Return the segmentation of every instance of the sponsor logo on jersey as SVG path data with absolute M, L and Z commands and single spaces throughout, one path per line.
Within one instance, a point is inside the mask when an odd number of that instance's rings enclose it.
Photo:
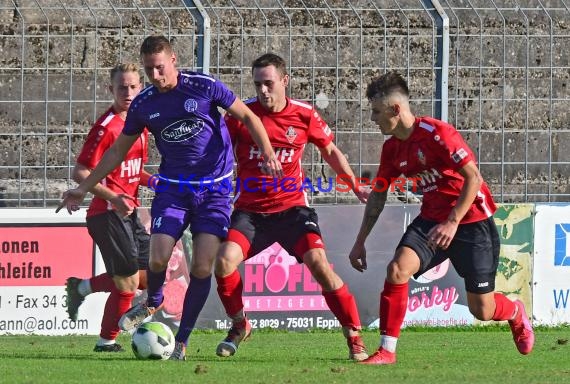
M 195 136 L 199 134 L 204 128 L 204 121 L 200 119 L 196 120 L 184 120 L 178 121 L 172 124 L 165 128 L 161 132 L 161 138 L 168 142 L 181 142 L 190 139 Z
M 419 162 L 423 165 L 427 164 L 426 163 L 426 159 L 425 156 L 421 150 L 422 149 L 418 149 L 417 155 Z
M 401 162 L 400 162 L 399 166 L 402 167 L 406 167 L 407 165 L 407 161 L 403 161 Z
M 462 162 L 460 161 L 468 156 L 468 155 L 467 151 L 463 148 L 459 148 L 453 155 L 452 153 L 452 160 L 456 163 Z
M 185 101 L 184 105 L 184 109 L 188 112 L 192 113 L 193 112 L 197 109 L 198 105 L 195 99 L 189 99 Z
M 287 130 L 285 135 L 289 143 L 292 144 L 295 140 L 297 136 L 297 134 L 295 130 L 292 126 L 289 126 Z
M 490 286 L 489 285 L 489 282 L 479 282 L 478 285 L 479 288 L 486 287 Z
M 156 112 L 158 113 L 154 113 L 149 116 L 149 120 L 150 120 L 160 117 L 160 113 Z

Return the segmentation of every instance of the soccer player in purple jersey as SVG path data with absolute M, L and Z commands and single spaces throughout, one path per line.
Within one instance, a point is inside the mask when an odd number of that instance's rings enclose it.
M 167 266 L 176 242 L 189 224 L 193 239 L 192 260 L 190 268 L 190 281 L 185 297 L 180 327 L 176 336 L 176 347 L 170 359 L 184 360 L 188 339 L 209 294 L 213 262 L 222 239 L 226 237 L 231 209 L 230 200 L 231 181 L 234 158 L 229 134 L 219 107 L 226 110 L 246 125 L 250 134 L 263 153 L 262 167 L 267 174 L 277 177 L 282 175 L 281 163 L 277 160 L 261 121 L 225 84 L 205 74 L 177 70 L 176 55 L 168 39 L 163 36 L 149 36 L 141 43 L 140 54 L 144 70 L 152 85 L 143 90 L 133 101 L 128 113 L 123 131 L 90 175 L 74 189 L 64 192 L 58 211 L 65 206 L 70 214 L 78 209 L 87 192 L 110 172 L 119 165 L 131 146 L 137 141 L 145 127 L 152 133 L 161 156 L 157 187 L 151 210 L 152 221 L 147 293 L 147 302 L 132 307 L 118 322 L 122 330 L 131 330 L 160 309 L 163 301 L 162 287 L 165 279 Z

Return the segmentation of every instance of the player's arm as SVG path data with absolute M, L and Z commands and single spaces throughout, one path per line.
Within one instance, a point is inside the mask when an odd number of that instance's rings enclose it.
M 377 184 L 374 187 L 368 198 L 365 208 L 362 222 L 354 244 L 349 255 L 350 262 L 354 269 L 362 272 L 367 269 L 365 242 L 367 238 L 377 221 L 384 208 L 387 198 L 388 192 L 384 185 Z
M 137 139 L 138 135 L 127 136 L 121 133 L 117 139 L 109 149 L 105 153 L 95 168 L 89 174 L 85 179 L 81 181 L 77 187 L 64 192 L 62 200 L 56 210 L 57 213 L 65 205 L 69 213 L 78 210 L 80 205 L 88 191 L 93 188 L 114 169 L 119 166 L 131 147 Z
M 94 195 L 102 199 L 109 201 L 116 197 L 117 194 L 99 182 L 93 187 L 89 191 Z M 85 180 L 91 173 L 91 169 L 83 165 L 84 164 L 77 163 L 74 168 L 72 174 L 72 179 L 79 184 Z
M 459 224 L 472 205 L 483 183 L 483 179 L 477 166 L 474 161 L 470 161 L 457 171 L 464 177 L 464 183 L 456 204 L 452 209 L 447 219 L 443 222 L 432 228 L 428 234 L 428 244 L 432 247 L 440 247 L 446 250 L 453 239 Z
M 329 144 L 322 148 L 318 148 L 324 160 L 328 163 L 338 176 L 342 178 L 348 185 L 362 203 L 366 203 L 368 197 L 369 191 L 358 183 L 352 170 L 346 158 L 336 145 L 331 141 Z
M 263 155 L 264 163 L 263 170 L 273 177 L 282 177 L 282 167 L 280 162 L 278 161 L 266 131 L 259 117 L 238 98 L 234 102 L 227 110 L 232 116 L 239 120 L 245 125 L 253 139 L 260 149 Z

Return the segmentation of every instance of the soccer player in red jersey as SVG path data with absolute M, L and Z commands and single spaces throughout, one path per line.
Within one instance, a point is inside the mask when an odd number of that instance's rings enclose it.
M 89 233 L 100 249 L 107 272 L 89 279 L 68 278 L 66 286 L 67 298 L 67 310 L 70 318 L 76 321 L 78 309 L 87 294 L 94 292 L 110 292 L 105 307 L 101 327 L 100 338 L 93 350 L 97 352 L 119 352 L 124 350 L 115 340 L 120 331 L 118 322 L 121 317 L 130 307 L 137 288 L 144 288 L 149 254 L 149 235 L 137 215 L 136 208 L 139 204 L 137 198 L 139 185 L 147 186 L 150 175 L 142 168 L 147 159 L 148 135 L 146 131 L 129 151 L 123 162 L 98 184 L 90 190 L 94 197 L 87 211 L 86 220 Z M 100 161 L 104 153 L 115 141 L 122 131 L 128 109 L 133 99 L 142 89 L 141 78 L 138 66 L 134 64 L 119 64 L 111 69 L 109 90 L 113 96 L 113 104 L 93 125 L 82 148 L 73 171 L 73 179 L 79 183 L 87 177 Z
M 338 175 L 343 175 L 361 201 L 366 202 L 367 192 L 355 185 L 354 175 L 345 157 L 333 142 L 333 133 L 314 107 L 306 103 L 288 98 L 285 93 L 289 80 L 284 59 L 274 54 L 264 54 L 252 63 L 252 76 L 258 96 L 245 102 L 262 121 L 278 159 L 282 163 L 284 177 L 277 179 L 264 175 L 261 170 L 260 151 L 249 135 L 243 124 L 231 116 L 225 116 L 235 150 L 237 166 L 236 200 L 227 239 L 222 245 L 217 257 L 215 271 L 219 295 L 227 314 L 234 322 L 226 338 L 218 345 L 216 353 L 223 358 L 235 354 L 240 342 L 250 335 L 251 328 L 244 311 L 242 296 L 242 279 L 237 268 L 241 262 L 258 253 L 274 242 L 279 242 L 286 251 L 305 264 L 322 288 L 322 293 L 329 307 L 342 325 L 349 349 L 349 358 L 360 361 L 368 357 L 360 335 L 361 324 L 355 300 L 348 287 L 332 269 L 327 261 L 315 211 L 308 207 L 306 194 L 302 186 L 304 179 L 301 161 L 305 144 L 312 143 L 318 147 L 324 159 Z
M 392 136 L 383 145 L 378 173 L 379 180 L 391 180 L 402 175 L 415 178 L 424 195 L 419 216 L 408 226 L 387 269 L 387 275 L 380 298 L 380 345 L 377 352 L 361 363 L 381 365 L 396 363 L 396 346 L 408 302 L 408 281 L 413 276 L 417 277 L 448 258 L 465 282 L 469 310 L 479 320 L 508 321 L 518 352 L 526 355 L 532 351 L 534 340 L 533 330 L 521 301 L 512 301 L 502 294 L 494 292 L 500 247 L 499 235 L 492 217 L 496 209 L 490 190 L 482 178 L 472 152 L 456 129 L 448 123 L 429 117 L 415 117 L 410 109 L 408 84 L 400 75 L 392 71 L 375 79 L 368 85 L 366 95 L 371 105 L 371 120 L 377 124 L 383 134 Z M 349 256 L 352 266 L 362 273 L 367 267 L 365 242 L 384 207 L 388 191 L 374 187 L 367 202 L 361 227 Z

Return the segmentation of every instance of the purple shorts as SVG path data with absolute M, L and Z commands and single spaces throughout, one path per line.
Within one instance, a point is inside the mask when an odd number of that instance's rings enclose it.
M 181 238 L 185 229 L 189 226 L 193 237 L 201 232 L 215 235 L 223 239 L 227 236 L 228 229 L 230 221 L 231 205 L 230 191 L 226 188 L 216 188 L 215 184 L 208 187 L 181 185 L 176 184 L 162 189 L 158 189 L 153 200 L 151 210 L 151 234 L 158 233 L 170 235 L 177 240 Z

